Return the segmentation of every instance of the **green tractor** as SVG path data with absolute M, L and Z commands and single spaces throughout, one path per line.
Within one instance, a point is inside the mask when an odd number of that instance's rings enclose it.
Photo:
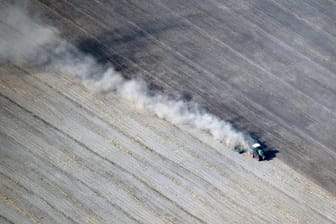
M 255 159 L 259 161 L 265 160 L 266 158 L 265 152 L 259 143 L 254 143 L 252 146 L 252 147 L 249 152 L 249 155 L 250 157 Z

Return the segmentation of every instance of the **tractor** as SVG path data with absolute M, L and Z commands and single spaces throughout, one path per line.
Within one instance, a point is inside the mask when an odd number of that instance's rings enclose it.
M 259 161 L 265 160 L 266 158 L 265 152 L 259 143 L 255 143 L 251 146 L 253 147 L 249 150 L 249 155 L 250 157 L 255 159 Z

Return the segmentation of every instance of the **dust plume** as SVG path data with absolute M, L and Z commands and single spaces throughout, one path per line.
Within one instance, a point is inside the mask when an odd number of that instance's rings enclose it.
M 142 78 L 126 79 L 119 73 L 114 70 L 112 66 L 101 65 L 92 57 L 81 52 L 72 45 L 60 37 L 58 30 L 53 27 L 44 24 L 36 18 L 30 17 L 24 6 L 12 6 L 0 11 L 0 62 L 5 61 L 9 61 L 13 63 L 29 63 L 37 65 L 42 68 L 56 72 L 60 72 L 74 77 L 80 80 L 88 89 L 105 94 L 115 94 L 120 97 L 131 102 L 135 107 L 140 107 L 151 113 L 176 125 L 186 125 L 187 127 L 194 128 L 207 132 L 227 147 L 232 149 L 236 146 L 248 148 L 252 140 L 252 138 L 233 128 L 231 124 L 208 112 L 197 104 L 191 102 L 187 102 L 176 97 L 169 96 L 160 91 L 151 90 L 146 82 Z
M 46 55 L 43 48 L 38 47 L 53 43 L 57 40 L 58 32 L 55 28 L 49 26 L 43 25 L 34 21 L 33 19 L 26 14 L 24 9 L 25 5 L 23 4 L 19 4 L 21 5 L 9 6 L 1 10 L 0 11 L 0 61 L 9 60 L 18 63 L 23 63 L 28 60 L 41 61 L 42 57 Z

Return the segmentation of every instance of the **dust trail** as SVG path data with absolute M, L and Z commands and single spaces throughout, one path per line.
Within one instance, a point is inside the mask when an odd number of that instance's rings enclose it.
M 119 73 L 114 70 L 111 66 L 101 65 L 96 62 L 94 58 L 81 52 L 72 45 L 61 38 L 58 31 L 53 27 L 44 24 L 36 18 L 29 16 L 24 7 L 11 6 L 0 12 L 0 41 L 0 62 L 4 60 L 10 61 L 14 63 L 28 63 L 37 65 L 45 69 L 64 73 L 72 76 L 80 80 L 90 90 L 107 94 L 113 93 L 120 97 L 129 101 L 134 105 L 153 113 L 160 118 L 168 121 L 176 125 L 185 125 L 191 128 L 196 128 L 209 133 L 216 139 L 232 149 L 236 146 L 240 146 L 246 148 L 251 144 L 252 138 L 233 128 L 231 124 L 209 113 L 205 109 L 194 103 L 186 102 L 176 97 L 169 96 L 159 91 L 151 90 L 146 82 L 142 78 L 126 79 Z

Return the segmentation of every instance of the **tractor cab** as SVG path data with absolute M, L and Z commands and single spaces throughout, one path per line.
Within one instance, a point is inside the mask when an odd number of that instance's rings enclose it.
M 262 147 L 259 143 L 254 143 L 252 146 L 252 147 L 249 152 L 249 155 L 250 157 L 255 159 L 259 161 L 267 159 L 266 158 L 265 152 Z

